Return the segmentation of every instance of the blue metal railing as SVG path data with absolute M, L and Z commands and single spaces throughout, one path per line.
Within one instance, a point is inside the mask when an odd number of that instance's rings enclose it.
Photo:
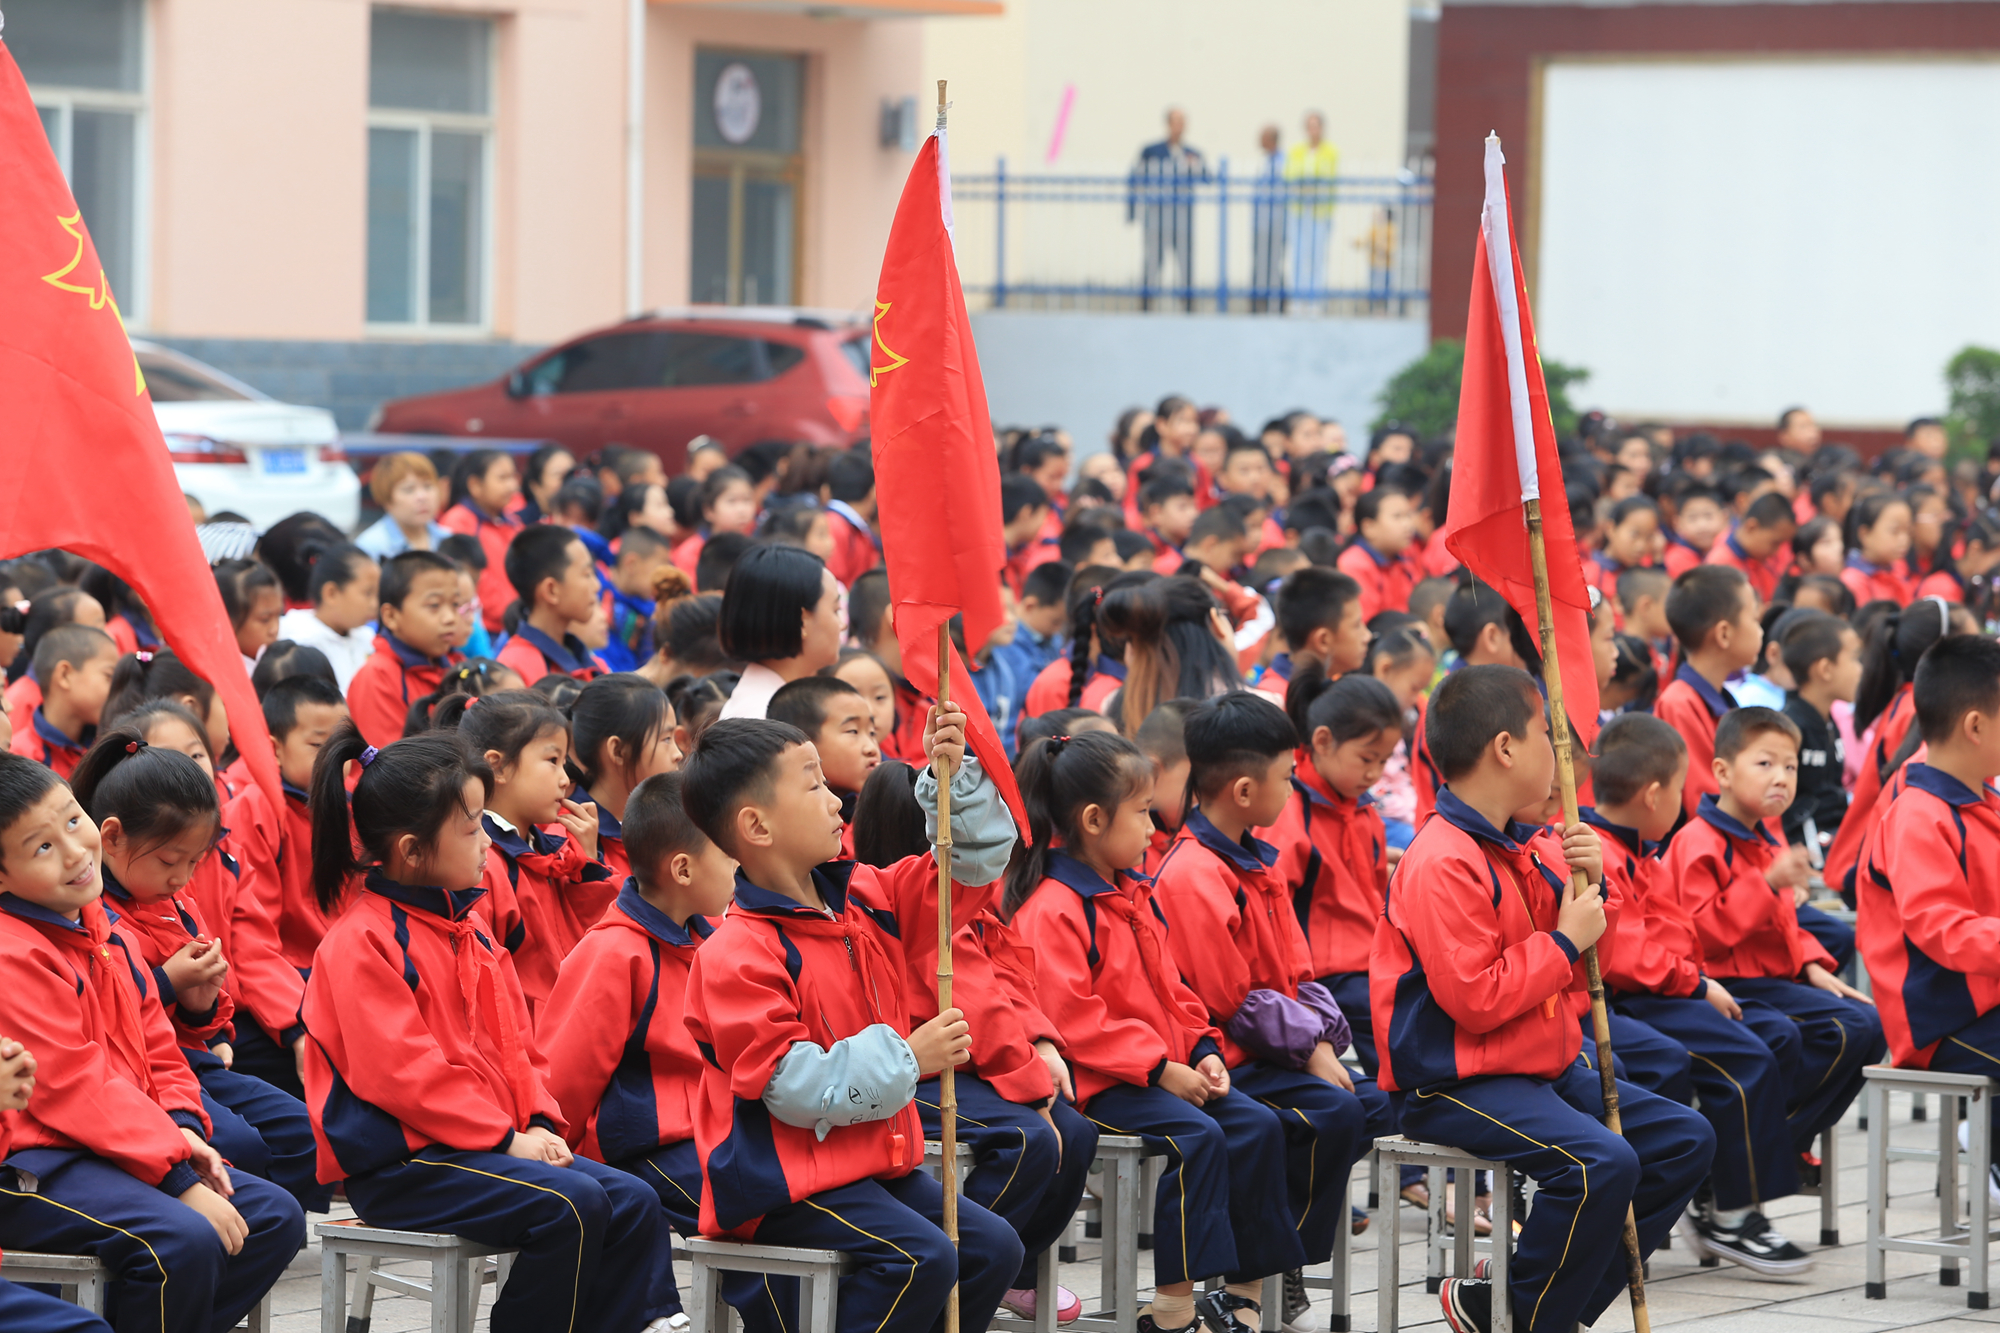
M 1000 157 L 991 173 L 955 174 L 953 184 L 957 258 L 969 303 L 997 308 L 1180 311 L 1406 317 L 1423 314 L 1427 308 L 1433 197 L 1432 180 L 1415 175 L 1287 180 L 1268 171 L 1232 176 L 1226 157 L 1202 177 L 1012 173 Z

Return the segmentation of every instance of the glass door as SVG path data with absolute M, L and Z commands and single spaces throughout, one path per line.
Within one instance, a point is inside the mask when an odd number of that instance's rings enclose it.
M 804 63 L 800 57 L 703 49 L 696 52 L 695 145 L 692 202 L 690 297 L 695 303 L 789 305 L 797 300 L 800 252 L 799 204 L 803 172 L 799 125 Z

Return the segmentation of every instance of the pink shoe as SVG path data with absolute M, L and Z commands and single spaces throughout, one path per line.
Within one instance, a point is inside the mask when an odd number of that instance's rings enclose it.
M 1001 1300 L 1001 1305 L 1020 1318 L 1032 1320 L 1035 1316 L 1037 1305 L 1037 1291 L 1032 1288 L 1006 1290 Z M 1058 1286 L 1056 1291 L 1057 1307 L 1057 1321 L 1059 1325 L 1073 1323 L 1081 1314 L 1081 1301 L 1075 1294 L 1065 1287 Z

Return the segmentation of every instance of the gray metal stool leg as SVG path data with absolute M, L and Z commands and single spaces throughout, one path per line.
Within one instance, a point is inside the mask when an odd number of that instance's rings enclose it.
M 1970 1150 L 1968 1193 L 1970 1208 L 1969 1238 L 1971 1247 L 1968 1281 L 1967 1306 L 1973 1309 L 1986 1309 L 1989 1305 L 1988 1269 L 1991 1211 L 1990 1169 L 1991 1165 L 1991 1114 L 1983 1096 L 1976 1093 L 1965 1100 Z
M 1513 1208 L 1513 1170 L 1509 1167 L 1497 1175 L 1493 1183 L 1491 1290 L 1493 1294 L 1493 1333 L 1512 1333 L 1512 1316 L 1510 1290 Z
M 1868 1127 L 1867 1171 L 1868 1178 L 1865 1232 L 1865 1298 L 1886 1299 L 1886 1255 L 1881 1243 L 1886 1231 L 1888 1156 L 1888 1089 L 1880 1084 L 1868 1084 L 1864 1092 L 1864 1105 Z
M 1377 1297 L 1378 1329 L 1383 1333 L 1392 1333 L 1398 1329 L 1400 1268 L 1400 1211 L 1393 1206 L 1383 1211 L 1389 1225 L 1378 1241 L 1378 1290 Z M 1391 1165 L 1381 1169 L 1396 1169 Z
M 321 1333 L 347 1333 L 346 1298 L 347 1271 L 345 1253 L 333 1247 L 331 1242 L 323 1242 L 322 1266 Z
M 1838 1123 L 1825 1129 L 1820 1138 L 1821 1173 L 1820 1194 L 1820 1246 L 1839 1246 L 1838 1213 L 1839 1199 L 1837 1145 Z
M 1940 1096 L 1941 1110 L 1937 1121 L 1939 1140 L 1939 1236 L 1951 1235 L 1959 1226 L 1958 1182 L 1957 1173 L 1958 1151 L 1956 1132 L 1955 1097 Z M 1958 1260 L 1947 1257 L 1940 1262 L 1939 1283 L 1944 1286 L 1958 1286 L 1960 1279 Z

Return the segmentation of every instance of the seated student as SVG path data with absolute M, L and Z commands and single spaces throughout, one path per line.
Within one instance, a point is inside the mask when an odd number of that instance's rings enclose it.
M 1662 881 L 1674 884 L 1702 942 L 1705 974 L 1725 979 L 1734 997 L 1762 1001 L 1797 1021 L 1802 1042 L 1800 1069 L 1788 1110 L 1794 1150 L 1809 1184 L 1816 1176 L 1819 1161 L 1810 1154 L 1817 1134 L 1837 1121 L 1861 1090 L 1863 1067 L 1878 1060 L 1885 1049 L 1881 1020 L 1870 1001 L 1834 976 L 1835 961 L 1799 923 L 1790 887 L 1803 883 L 1809 871 L 1803 852 L 1785 847 L 1766 826 L 1792 803 L 1800 731 L 1785 715 L 1760 707 L 1727 713 L 1715 732 L 1713 768 L 1719 791 L 1702 796 L 1695 818 L 1675 836 L 1661 869 Z
M 1058 541 L 1059 562 L 1069 565 L 1072 569 L 1097 564 L 1114 566 L 1118 565 L 1117 546 L 1110 529 L 1100 516 L 1108 511 L 1099 508 L 1079 510 L 1072 513 Z M 1027 583 L 1024 578 L 1022 597 L 1027 596 Z M 1060 606 L 1059 596 L 1055 606 Z
M 478 813 L 492 786 L 491 768 L 453 736 L 428 733 L 376 749 L 349 723 L 325 745 L 313 772 L 313 889 L 330 925 L 307 984 L 303 1015 L 310 1033 L 304 1077 L 324 1182 L 345 1181 L 346 1197 L 363 1223 L 374 1227 L 447 1232 L 520 1253 L 490 1316 L 495 1333 L 530 1333 L 569 1328 L 635 1333 L 667 1315 L 668 1288 L 655 1277 L 672 1263 L 655 1193 L 625 1173 L 570 1153 L 563 1110 L 546 1085 L 547 1065 L 513 967 L 486 917 L 481 870 L 489 843 Z M 350 801 L 343 774 L 350 763 L 358 773 Z
M 1425 575 L 1414 544 L 1417 517 L 1407 494 L 1390 487 L 1378 487 L 1359 496 L 1353 509 L 1358 534 L 1338 558 L 1337 567 L 1360 584 L 1361 617 L 1365 622 L 1384 610 L 1407 611 L 1410 594 Z
M 1291 1213 L 1309 1265 L 1327 1262 L 1344 1215 L 1349 1169 L 1372 1146 L 1364 1108 L 1338 1055 L 1352 1043 L 1347 1021 L 1329 991 L 1316 980 L 1288 881 L 1276 868 L 1280 851 L 1250 832 L 1275 822 L 1291 806 L 1298 733 L 1281 708 L 1250 691 L 1237 691 L 1208 700 L 1189 712 L 1185 726 L 1192 808 L 1157 871 L 1155 891 L 1169 921 L 1168 945 L 1188 984 L 1205 1004 L 1234 1087 L 1285 1114 Z M 1287 1280 L 1285 1322 L 1296 1322 L 1309 1308 L 1302 1281 Z
M 1185 984 L 1169 950 L 1170 933 L 1148 880 L 1133 877 L 1151 833 L 1154 767 L 1133 743 L 1114 735 L 1089 734 L 1043 741 L 1026 751 L 1016 768 L 1030 819 L 1031 844 L 1008 869 L 1006 907 L 1018 932 L 1034 942 L 1040 1003 L 1058 1029 L 1074 1073 L 1079 1106 L 1106 1132 L 1142 1135 L 1169 1160 L 1156 1197 L 1155 1254 L 1156 1297 L 1136 1323 L 1143 1333 L 1190 1329 L 1199 1315 L 1214 1333 L 1239 1333 L 1247 1326 L 1237 1312 L 1257 1309 L 1264 1277 L 1301 1267 L 1305 1252 L 1286 1198 L 1286 1137 L 1277 1112 L 1234 1088 L 1204 1002 Z M 1194 1279 L 1222 1275 L 1228 1286 L 1194 1298 Z
M 1191 524 L 1182 547 L 1159 554 L 1153 565 L 1154 572 L 1171 577 L 1185 570 L 1192 574 L 1205 569 L 1225 579 L 1242 559 L 1248 542 L 1244 520 L 1232 505 L 1217 505 L 1201 512 Z M 1198 568 L 1188 570 L 1190 563 Z
M 336 682 L 343 692 L 373 651 L 375 635 L 371 627 L 378 613 L 380 568 L 375 559 L 351 544 L 342 542 L 323 545 L 309 542 L 302 553 L 308 568 L 312 607 L 289 610 L 279 618 L 278 638 L 316 648 L 326 655 L 335 672 Z
M 1670 577 L 1677 579 L 1689 569 L 1701 564 L 1727 526 L 1727 519 L 1720 494 L 1711 486 L 1697 481 L 1677 488 L 1678 494 L 1674 497 L 1672 519 L 1666 534 L 1667 547 L 1662 564 Z
M 1905 606 L 1913 600 L 1912 587 L 1902 568 L 1911 543 L 1912 510 L 1908 502 L 1895 492 L 1881 491 L 1858 498 L 1849 512 L 1844 525 L 1849 554 L 1840 579 L 1861 605 L 1880 598 Z
M 1429 691 L 1437 670 L 1438 652 L 1423 623 L 1408 617 L 1403 625 L 1388 629 L 1372 641 L 1362 669 L 1387 686 L 1406 717 L 1414 717 Z M 1388 849 L 1386 862 L 1391 866 L 1415 834 L 1416 790 L 1411 765 L 1409 738 L 1401 738 L 1371 790 L 1383 822 Z
M 620 884 L 631 874 L 622 822 L 631 794 L 646 778 L 676 771 L 683 757 L 676 741 L 676 719 L 671 702 L 659 687 L 633 673 L 612 673 L 585 684 L 570 710 L 572 766 L 578 777 L 576 795 L 596 808 L 598 825 L 598 860 L 612 872 L 613 882 Z
M 958 1136 L 974 1153 L 961 1192 L 1012 1225 L 1024 1245 L 1021 1270 L 1000 1303 L 1021 1318 L 1035 1317 L 1038 1258 L 1065 1230 L 1086 1187 L 1098 1132 L 1074 1107 L 1074 1086 L 1058 1045 L 1057 1030 L 1037 1003 L 1033 950 L 1000 916 L 999 881 L 1017 837 L 1011 817 L 974 759 L 952 758 L 954 917 L 960 924 L 954 940 L 954 1002 L 962 1004 L 975 1039 L 971 1058 L 954 1076 L 959 1111 Z M 880 884 L 895 887 L 895 914 L 902 937 L 910 1026 L 918 1028 L 938 1013 L 936 874 L 931 848 L 936 831 L 934 775 L 890 760 L 870 775 L 852 822 L 856 859 L 885 871 Z M 940 1087 L 928 1079 L 919 1085 L 915 1097 L 927 1138 L 941 1135 Z M 959 755 L 963 713 L 941 710 L 936 751 Z M 1071 1291 L 1057 1288 L 1057 1321 L 1066 1323 L 1081 1313 L 1081 1302 Z
M 1665 606 L 1672 580 L 1661 568 L 1626 568 L 1616 579 L 1616 600 L 1624 631 L 1641 639 L 1647 644 L 1652 666 L 1658 678 L 1670 677 L 1669 660 L 1674 651 L 1671 627 L 1666 617 Z
M 826 784 L 840 800 L 843 822 L 842 857 L 853 858 L 855 804 L 868 777 L 882 761 L 869 703 L 852 684 L 835 676 L 810 676 L 788 683 L 773 695 L 765 716 L 798 728 L 813 741 Z
M 672 1227 L 686 1237 L 698 1233 L 702 1173 L 694 1142 L 694 1118 L 704 1059 L 684 1023 L 688 976 L 696 949 L 716 929 L 733 893 L 736 864 L 691 823 L 682 805 L 683 775 L 671 771 L 642 780 L 625 803 L 625 839 L 636 873 L 624 881 L 617 901 L 563 962 L 554 991 L 537 1024 L 537 1044 L 548 1053 L 547 1087 L 562 1108 L 573 1150 L 636 1176 L 654 1190 Z M 653 1275 L 668 1288 L 663 1303 L 670 1317 L 682 1311 L 670 1266 Z
M 306 1038 L 300 1014 L 305 979 L 327 925 L 310 888 L 310 818 L 306 792 L 318 751 L 348 714 L 336 688 L 315 677 L 295 677 L 270 687 L 262 705 L 280 771 L 281 801 L 275 807 L 259 784 L 249 782 L 224 810 L 229 846 L 242 869 L 225 928 L 231 948 L 230 992 L 237 1005 L 235 1067 L 302 1098 L 301 1069 Z
M 875 527 L 877 505 L 875 475 L 867 450 L 845 452 L 834 459 L 829 470 L 830 499 L 826 507 L 835 550 L 826 563 L 842 586 L 850 588 L 857 577 L 879 564 L 881 553 Z
M 1682 652 L 1682 661 L 1672 680 L 1661 689 L 1653 711 L 1689 743 L 1689 771 L 1683 795 L 1684 813 L 1692 820 L 1703 796 L 1717 791 L 1713 768 L 1715 736 L 1719 719 L 1738 704 L 1724 684 L 1729 677 L 1757 662 L 1764 637 L 1756 597 L 1742 571 L 1718 565 L 1703 565 L 1676 578 L 1667 599 L 1666 614 Z
M 411 550 L 384 563 L 379 586 L 379 629 L 373 655 L 356 672 L 345 693 L 356 725 L 372 745 L 383 746 L 402 736 L 412 703 L 438 689 L 446 673 L 463 659 L 451 646 L 460 628 L 458 568 L 441 554 Z
M 1447 665 L 1443 654 L 1450 653 L 1449 641 L 1444 629 L 1445 610 L 1457 586 L 1456 580 L 1449 577 L 1431 576 L 1421 581 L 1412 592 L 1408 608 L 1409 613 L 1422 623 L 1431 642 L 1440 649 L 1440 666 Z
M 35 1289 L 0 1279 L 0 1326 L 23 1333 L 110 1333 L 110 1325 L 86 1309 Z M 23 1111 L 29 1106 L 34 1087 L 37 1065 L 32 1055 L 13 1039 L 0 1039 L 0 1111 Z M 0 1161 L 4 1161 L 12 1150 L 7 1117 L 0 1116 Z
M 230 962 L 209 930 L 192 890 L 197 868 L 216 851 L 221 812 L 211 771 L 191 757 L 152 741 L 186 727 L 172 712 L 158 711 L 105 732 L 75 773 L 75 798 L 100 828 L 104 892 L 121 934 L 141 964 L 153 970 L 155 1000 L 167 1014 L 183 1055 L 200 1083 L 213 1143 L 233 1166 L 281 1186 L 307 1211 L 326 1212 L 331 1194 L 315 1180 L 312 1130 L 301 1100 L 232 1067 L 234 1002 L 224 985 Z
M 602 598 L 610 623 L 610 638 L 598 655 L 607 668 L 616 672 L 634 672 L 654 655 L 652 623 L 657 608 L 656 591 L 661 574 L 672 571 L 672 577 L 685 585 L 686 577 L 672 563 L 668 539 L 649 527 L 631 526 L 619 538 L 616 559 L 609 570 Z
M 883 756 L 917 764 L 922 763 L 921 739 L 928 713 L 927 693 L 904 677 L 900 644 L 894 629 L 894 611 L 886 569 L 874 569 L 860 577 L 849 591 L 848 620 L 850 635 L 856 645 L 872 653 L 889 676 L 894 692 L 895 725 L 892 731 L 875 736 Z
M 506 549 L 507 578 L 519 597 L 520 619 L 514 633 L 500 649 L 496 659 L 520 674 L 532 686 L 548 674 L 557 673 L 587 681 L 608 670 L 575 633 L 589 622 L 597 609 L 599 584 L 596 569 L 585 544 L 565 528 L 538 524 L 522 531 Z
M 1705 561 L 1742 570 L 1761 604 L 1772 601 L 1789 561 L 1789 547 L 1797 525 L 1788 499 L 1773 490 L 1753 500 L 1734 530 L 1713 546 Z
M 1599 736 L 1592 780 L 1597 804 L 1580 812 L 1602 841 L 1606 880 L 1624 899 L 1616 948 L 1603 958 L 1605 986 L 1614 998 L 1613 1017 L 1631 1019 L 1684 1046 L 1692 1058 L 1687 1074 L 1716 1138 L 1716 1163 L 1696 1199 L 1690 1221 L 1701 1251 L 1769 1276 L 1806 1272 L 1812 1261 L 1765 1219 L 1762 1207 L 1797 1192 L 1799 1164 L 1785 1117 L 1801 1058 L 1798 1028 L 1787 1015 L 1755 1000 L 1737 1000 L 1718 979 L 1704 976 L 1702 943 L 1673 885 L 1660 875 L 1660 843 L 1681 816 L 1680 789 L 1686 778 L 1686 744 L 1658 718 L 1629 713 L 1608 724 Z
M 1659 542 L 1659 509 L 1654 501 L 1644 496 L 1632 496 L 1613 503 L 1606 518 L 1604 541 L 1585 563 L 1584 571 L 1588 582 L 1597 587 L 1608 601 L 1614 596 L 1620 578 L 1628 571 L 1653 568 L 1655 560 L 1655 549 Z
M 1822 612 L 1805 612 L 1783 631 L 1781 645 L 1786 667 L 1797 686 L 1786 698 L 1782 712 L 1801 730 L 1797 796 L 1781 822 L 1787 843 L 1807 848 L 1809 861 L 1821 865 L 1847 811 L 1848 796 L 1842 781 L 1844 749 L 1830 711 L 1835 701 L 1855 702 L 1862 670 L 1859 636 L 1843 621 Z
M 1032 719 L 1056 709 L 1082 707 L 1098 711 L 1122 687 L 1127 675 L 1123 643 L 1099 629 L 1098 610 L 1104 594 L 1157 577 L 1150 569 L 1120 572 L 1104 567 L 1087 567 L 1076 572 L 1067 591 L 1069 653 L 1046 666 L 1030 686 L 1023 705 L 1023 719 Z M 1017 745 L 1024 743 L 1017 727 Z
M 115 642 L 101 629 L 73 623 L 54 627 L 40 639 L 34 653 L 34 674 L 44 698 L 29 718 L 14 718 L 11 751 L 46 765 L 61 779 L 70 777 L 93 742 L 111 692 L 114 671 L 120 659 Z
M 1152 878 L 1185 820 L 1188 802 L 1187 789 L 1190 766 L 1185 743 L 1185 719 L 1200 701 L 1192 699 L 1172 699 L 1160 702 L 1142 722 L 1132 739 L 1153 764 L 1156 778 L 1149 814 L 1154 829 L 1141 868 L 1146 878 Z M 1064 727 L 1059 734 L 1075 734 L 1074 728 Z
M 7 1116 L 13 1149 L 5 1165 L 35 1178 L 36 1188 L 0 1190 L 0 1247 L 95 1255 L 110 1269 L 117 1293 L 113 1327 L 135 1333 L 203 1333 L 232 1326 L 262 1299 L 306 1241 L 299 1204 L 276 1185 L 229 1168 L 212 1145 L 198 1081 L 179 1051 L 165 1010 L 156 999 L 157 978 L 113 924 L 102 898 L 100 835 L 67 786 L 43 765 L 9 754 L 0 763 L 0 1030 L 41 1054 L 33 1103 Z
M 1601 1124 L 1601 1075 L 1578 1059 L 1582 1036 L 1564 993 L 1583 987 L 1581 950 L 1595 944 L 1607 923 L 1601 886 L 1577 893 L 1571 872 L 1601 879 L 1598 838 L 1580 823 L 1566 831 L 1559 846 L 1552 832 L 1513 823 L 1512 813 L 1547 798 L 1556 773 L 1543 703 L 1533 678 L 1517 668 L 1477 664 L 1459 669 L 1434 692 L 1427 718 L 1429 748 L 1444 778 L 1435 818 L 1423 825 L 1396 869 L 1370 953 L 1371 1005 L 1384 1088 L 1406 1093 L 1400 1128 L 1409 1136 L 1508 1161 L 1535 1179 L 1540 1190 L 1519 1234 L 1507 1292 L 1495 1293 L 1484 1279 L 1450 1278 L 1440 1292 L 1446 1323 L 1456 1333 L 1488 1333 L 1495 1299 L 1511 1300 L 1516 1327 L 1551 1332 L 1594 1321 L 1627 1286 L 1621 1229 L 1629 1206 L 1635 1215 L 1642 1257 L 1663 1239 L 1710 1168 L 1714 1135 L 1698 1113 L 1621 1081 L 1622 1139 Z
M 1994 885 L 2000 885 L 2000 799 L 1992 787 L 2000 772 L 2000 646 L 1985 636 L 1953 635 L 1927 651 L 1915 670 L 1916 723 L 1928 753 L 1897 776 L 1856 878 L 1861 902 L 1861 954 L 1873 981 L 1892 1060 L 1899 1067 L 1982 1074 L 1993 1068 L 2000 1044 L 1994 1033 L 2000 988 L 2000 909 L 1994 902 Z M 2000 1191 L 2000 1176 L 1988 1188 Z
M 1052 514 L 1048 493 L 1031 476 L 1014 471 L 1001 479 L 1002 536 L 1007 556 L 1001 577 L 1017 598 L 1021 595 L 1025 577 L 1035 567 L 1061 558 L 1059 539 L 1044 538 L 1042 531 Z
M 1502 665 L 1527 670 L 1531 660 L 1539 670 L 1534 642 L 1519 614 L 1492 588 L 1468 576 L 1454 593 L 1445 610 L 1445 632 L 1461 667 L 1469 665 Z M 1431 755 L 1427 718 L 1430 698 L 1419 699 L 1410 746 L 1410 766 L 1415 794 L 1415 825 L 1420 828 L 1435 808 L 1436 796 L 1445 779 Z
M 1739 706 L 1760 706 L 1782 711 L 1784 700 L 1797 684 L 1783 662 L 1782 637 L 1808 611 L 1793 615 L 1794 608 L 1784 602 L 1762 603 L 1760 618 L 1761 640 L 1758 660 L 1751 669 L 1736 676 L 1730 686 L 1730 693 Z
M 1039 565 L 1023 579 L 1023 594 L 1016 610 L 1017 630 L 1011 642 L 995 649 L 995 656 L 1006 659 L 1023 693 L 1022 706 L 1025 717 L 1026 695 L 1043 670 L 1064 657 L 1068 647 L 1064 634 L 1068 614 L 1065 595 L 1077 567 L 1061 559 Z
M 619 886 L 598 858 L 599 820 L 594 807 L 569 799 L 566 767 L 570 738 L 567 720 L 542 696 L 532 691 L 511 691 L 481 697 L 453 696 L 437 707 L 435 726 L 453 731 L 492 772 L 481 824 L 496 854 L 486 859 L 483 883 L 489 897 L 484 912 L 497 933 L 496 942 L 509 952 L 531 1015 L 539 1011 L 553 987 L 562 960 L 611 905 Z M 560 825 L 561 832 L 547 832 L 545 825 Z
M 1284 648 L 1271 661 L 1255 688 L 1282 704 L 1297 662 L 1307 657 L 1320 663 L 1328 676 L 1337 676 L 1361 669 L 1370 638 L 1361 608 L 1361 586 L 1353 577 L 1338 570 L 1315 565 L 1293 570 L 1280 585 L 1273 606 Z
M 458 607 L 471 607 L 471 611 L 457 616 L 457 628 L 450 636 L 449 647 L 469 658 L 491 658 L 496 636 L 485 628 L 479 591 L 487 565 L 486 553 L 476 538 L 461 534 L 454 534 L 437 542 L 436 553 L 449 560 L 457 571 Z
M 1200 510 L 1196 504 L 1194 483 L 1182 468 L 1156 466 L 1154 476 L 1137 489 L 1139 514 L 1141 519 L 1140 533 L 1151 542 L 1155 560 L 1178 552 L 1189 537 L 1192 526 Z
M 955 1253 L 939 1227 L 944 1198 L 937 1182 L 921 1170 L 923 1129 L 914 1099 L 919 1081 L 966 1060 L 973 1039 L 955 1007 L 911 1031 L 901 941 L 852 890 L 878 885 L 877 871 L 851 862 L 825 864 L 838 854 L 842 821 L 809 738 L 792 726 L 766 719 L 723 719 L 707 730 L 684 765 L 683 803 L 697 828 L 740 865 L 731 910 L 696 954 L 687 985 L 687 1027 L 705 1056 L 693 1124 L 704 1177 L 699 1221 L 702 1234 L 844 1250 L 858 1261 L 838 1292 L 843 1324 L 892 1332 L 931 1329 L 957 1281 L 964 1327 L 984 1328 L 1022 1262 L 1022 1244 L 1011 1227 L 969 1199 L 959 1203 L 960 1245 Z M 783 1298 L 754 1302 L 736 1291 L 730 1298 L 756 1331 L 784 1322 Z
M 503 569 L 504 552 L 523 525 L 510 507 L 520 492 L 519 475 L 512 457 L 500 450 L 476 449 L 461 456 L 452 474 L 451 505 L 439 518 L 441 526 L 476 540 L 486 561 L 477 579 L 477 596 L 485 629 L 496 637 L 503 629 L 503 613 L 512 596 Z

